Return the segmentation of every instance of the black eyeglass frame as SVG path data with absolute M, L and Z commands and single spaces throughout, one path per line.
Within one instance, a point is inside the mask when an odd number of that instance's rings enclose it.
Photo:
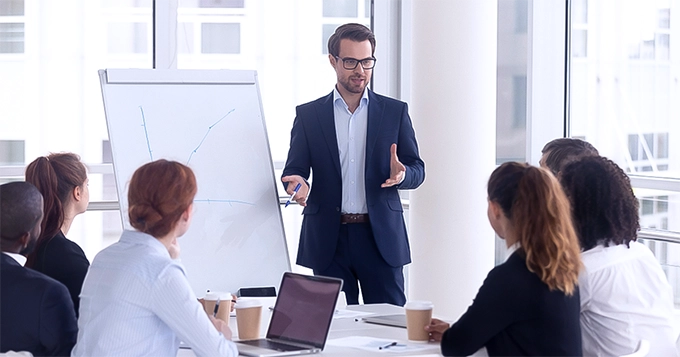
M 374 68 L 377 61 L 377 59 L 376 58 L 372 56 L 367 58 L 362 59 L 358 59 L 349 57 L 341 58 L 338 56 L 333 55 L 336 59 L 337 60 L 341 60 L 343 65 L 343 68 L 347 70 L 354 70 L 361 63 L 362 68 L 365 70 L 369 70 Z M 365 61 L 373 61 L 373 65 L 369 67 L 365 66 L 363 62 Z M 356 61 L 354 65 L 355 66 L 349 66 L 347 65 L 347 61 Z

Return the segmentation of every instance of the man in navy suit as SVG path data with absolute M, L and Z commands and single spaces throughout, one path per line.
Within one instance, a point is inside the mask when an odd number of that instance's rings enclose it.
M 29 351 L 35 356 L 69 356 L 76 341 L 77 333 L 77 323 L 72 301 L 68 291 L 64 285 L 41 273 L 22 267 L 26 260 L 25 256 L 33 249 L 41 230 L 40 223 L 43 217 L 43 198 L 36 187 L 26 182 L 12 182 L 0 186 L 0 247 L 1 251 L 0 288 L 0 352 L 15 351 Z
M 290 148 L 282 179 L 288 195 L 292 194 L 299 183 L 301 187 L 292 199 L 305 207 L 297 259 L 297 263 L 313 269 L 314 274 L 343 278 L 347 304 L 357 304 L 360 284 L 364 303 L 389 303 L 399 305 L 405 304 L 403 266 L 411 262 L 409 244 L 398 189 L 415 189 L 424 181 L 424 163 L 419 157 L 417 143 L 406 103 L 376 94 L 367 88 L 375 62 L 375 37 L 369 28 L 359 24 L 346 24 L 337 28 L 328 41 L 329 60 L 337 75 L 337 83 L 332 93 L 309 103 L 298 106 L 291 134 Z M 308 183 L 311 169 L 312 179 Z

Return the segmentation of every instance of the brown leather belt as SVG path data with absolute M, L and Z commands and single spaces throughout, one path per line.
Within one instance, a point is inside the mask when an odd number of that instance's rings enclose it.
M 367 223 L 369 222 L 369 218 L 368 214 L 342 214 L 341 217 L 341 224 L 358 223 Z

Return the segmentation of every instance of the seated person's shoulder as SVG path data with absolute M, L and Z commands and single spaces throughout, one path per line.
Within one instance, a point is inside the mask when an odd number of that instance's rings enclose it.
M 66 287 L 60 282 L 40 272 L 32 270 L 24 267 L 21 278 L 15 282 L 14 286 L 27 288 L 37 293 L 48 291 L 54 294 L 67 296 L 70 302 L 70 296 Z

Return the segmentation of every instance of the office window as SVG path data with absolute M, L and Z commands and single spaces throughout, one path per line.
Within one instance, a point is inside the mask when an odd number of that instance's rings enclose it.
M 244 0 L 199 0 L 198 3 L 198 7 L 203 8 L 244 8 Z M 188 6 L 187 4 L 183 6 Z M 184 1 L 187 2 L 189 1 Z
M 240 24 L 236 23 L 201 23 L 201 52 L 206 54 L 210 53 L 233 54 L 240 54 L 240 41 L 241 37 L 240 30 Z
M 354 0 L 346 1 L 348 0 L 323 0 L 323 17 L 357 17 L 359 9 L 358 1 Z
M 147 53 L 149 50 L 148 25 L 145 23 L 133 22 L 131 23 L 126 22 L 122 23 L 108 23 L 108 52 L 111 54 L 134 54 Z
M 522 75 L 517 76 L 513 76 L 513 90 L 512 94 L 514 99 L 513 102 L 513 129 L 523 129 L 526 127 L 527 105 L 527 77 Z
M 585 37 L 591 48 L 587 60 L 582 59 L 579 50 L 572 48 L 569 66 L 570 116 L 569 121 L 570 135 L 585 137 L 605 156 L 613 160 L 629 174 L 634 191 L 640 202 L 640 237 L 650 236 L 645 242 L 653 241 L 656 233 L 680 238 L 680 189 L 676 188 L 680 175 L 680 151 L 674 148 L 678 145 L 680 109 L 677 104 L 680 92 L 675 74 L 680 70 L 680 52 L 670 44 L 680 33 L 680 28 L 672 17 L 680 11 L 678 1 L 622 1 L 613 6 L 601 0 L 592 0 L 588 2 L 587 32 Z M 676 305 L 680 302 L 680 244 L 658 242 L 649 245 L 661 262 L 676 293 Z M 571 27 L 572 38 L 583 27 L 572 20 Z M 577 4 L 575 0 L 572 4 L 572 15 Z
M 514 2 L 515 4 L 514 8 L 515 18 L 515 22 L 514 27 L 516 33 L 526 33 L 528 28 L 528 0 L 518 0 Z
M 0 54 L 24 53 L 25 43 L 24 5 L 24 0 L 4 0 L 0 2 Z
M 642 198 L 640 199 L 639 199 L 641 204 L 640 205 L 641 215 L 649 215 L 654 214 L 654 199 L 652 198 Z
M 25 165 L 25 140 L 0 140 L 0 166 L 11 165 Z
M 111 8 L 116 7 L 129 9 L 130 8 L 151 8 L 153 0 L 103 0 L 103 7 L 107 8 Z
M 509 161 L 526 161 L 527 105 L 527 85 L 528 61 L 527 57 L 528 49 L 528 40 L 527 31 L 521 31 L 522 25 L 517 22 L 528 21 L 529 9 L 527 0 L 502 0 L 497 3 L 498 8 L 497 51 L 496 137 L 496 160 L 497 164 Z
M 0 23 L 0 53 L 24 53 L 24 23 Z
M 587 57 L 587 30 L 581 29 L 576 30 L 572 31 L 571 44 L 572 56 L 576 58 Z
M 177 21 L 177 30 L 178 68 L 211 68 L 252 69 L 256 60 L 254 56 L 255 42 L 246 42 L 245 37 L 252 35 L 253 26 L 258 26 L 251 14 L 251 8 L 243 1 L 207 0 L 184 0 L 179 2 Z M 267 3 L 266 7 L 270 8 L 272 3 Z M 274 6 L 282 5 L 278 3 Z
M 632 160 L 626 169 L 632 172 L 641 171 L 645 172 L 654 171 L 668 171 L 668 133 L 645 133 L 641 135 L 637 134 L 628 134 L 628 150 L 630 154 L 630 159 Z
M 670 19 L 671 13 L 670 8 L 659 8 L 655 10 L 648 7 L 656 5 L 648 3 L 646 7 L 642 4 L 633 3 L 632 7 L 636 10 L 641 11 L 641 19 L 632 29 L 628 29 L 627 33 L 636 32 L 629 39 L 629 59 L 648 60 L 667 61 L 671 59 L 670 42 L 671 44 L 671 23 Z M 657 4 L 662 4 L 662 1 Z
M 0 16 L 24 16 L 24 0 L 4 0 L 0 2 Z
M 324 54 L 328 54 L 328 40 L 338 26 L 342 25 L 340 24 L 323 24 L 322 27 L 321 46 L 322 50 L 321 53 Z
M 327 45 L 328 38 L 331 36 L 336 28 L 344 23 L 353 22 L 361 23 L 368 26 L 370 24 L 365 20 L 370 17 L 371 11 L 371 0 L 323 0 L 322 5 L 322 20 L 323 22 L 321 30 L 322 35 L 320 39 L 321 41 L 321 54 L 328 54 Z

